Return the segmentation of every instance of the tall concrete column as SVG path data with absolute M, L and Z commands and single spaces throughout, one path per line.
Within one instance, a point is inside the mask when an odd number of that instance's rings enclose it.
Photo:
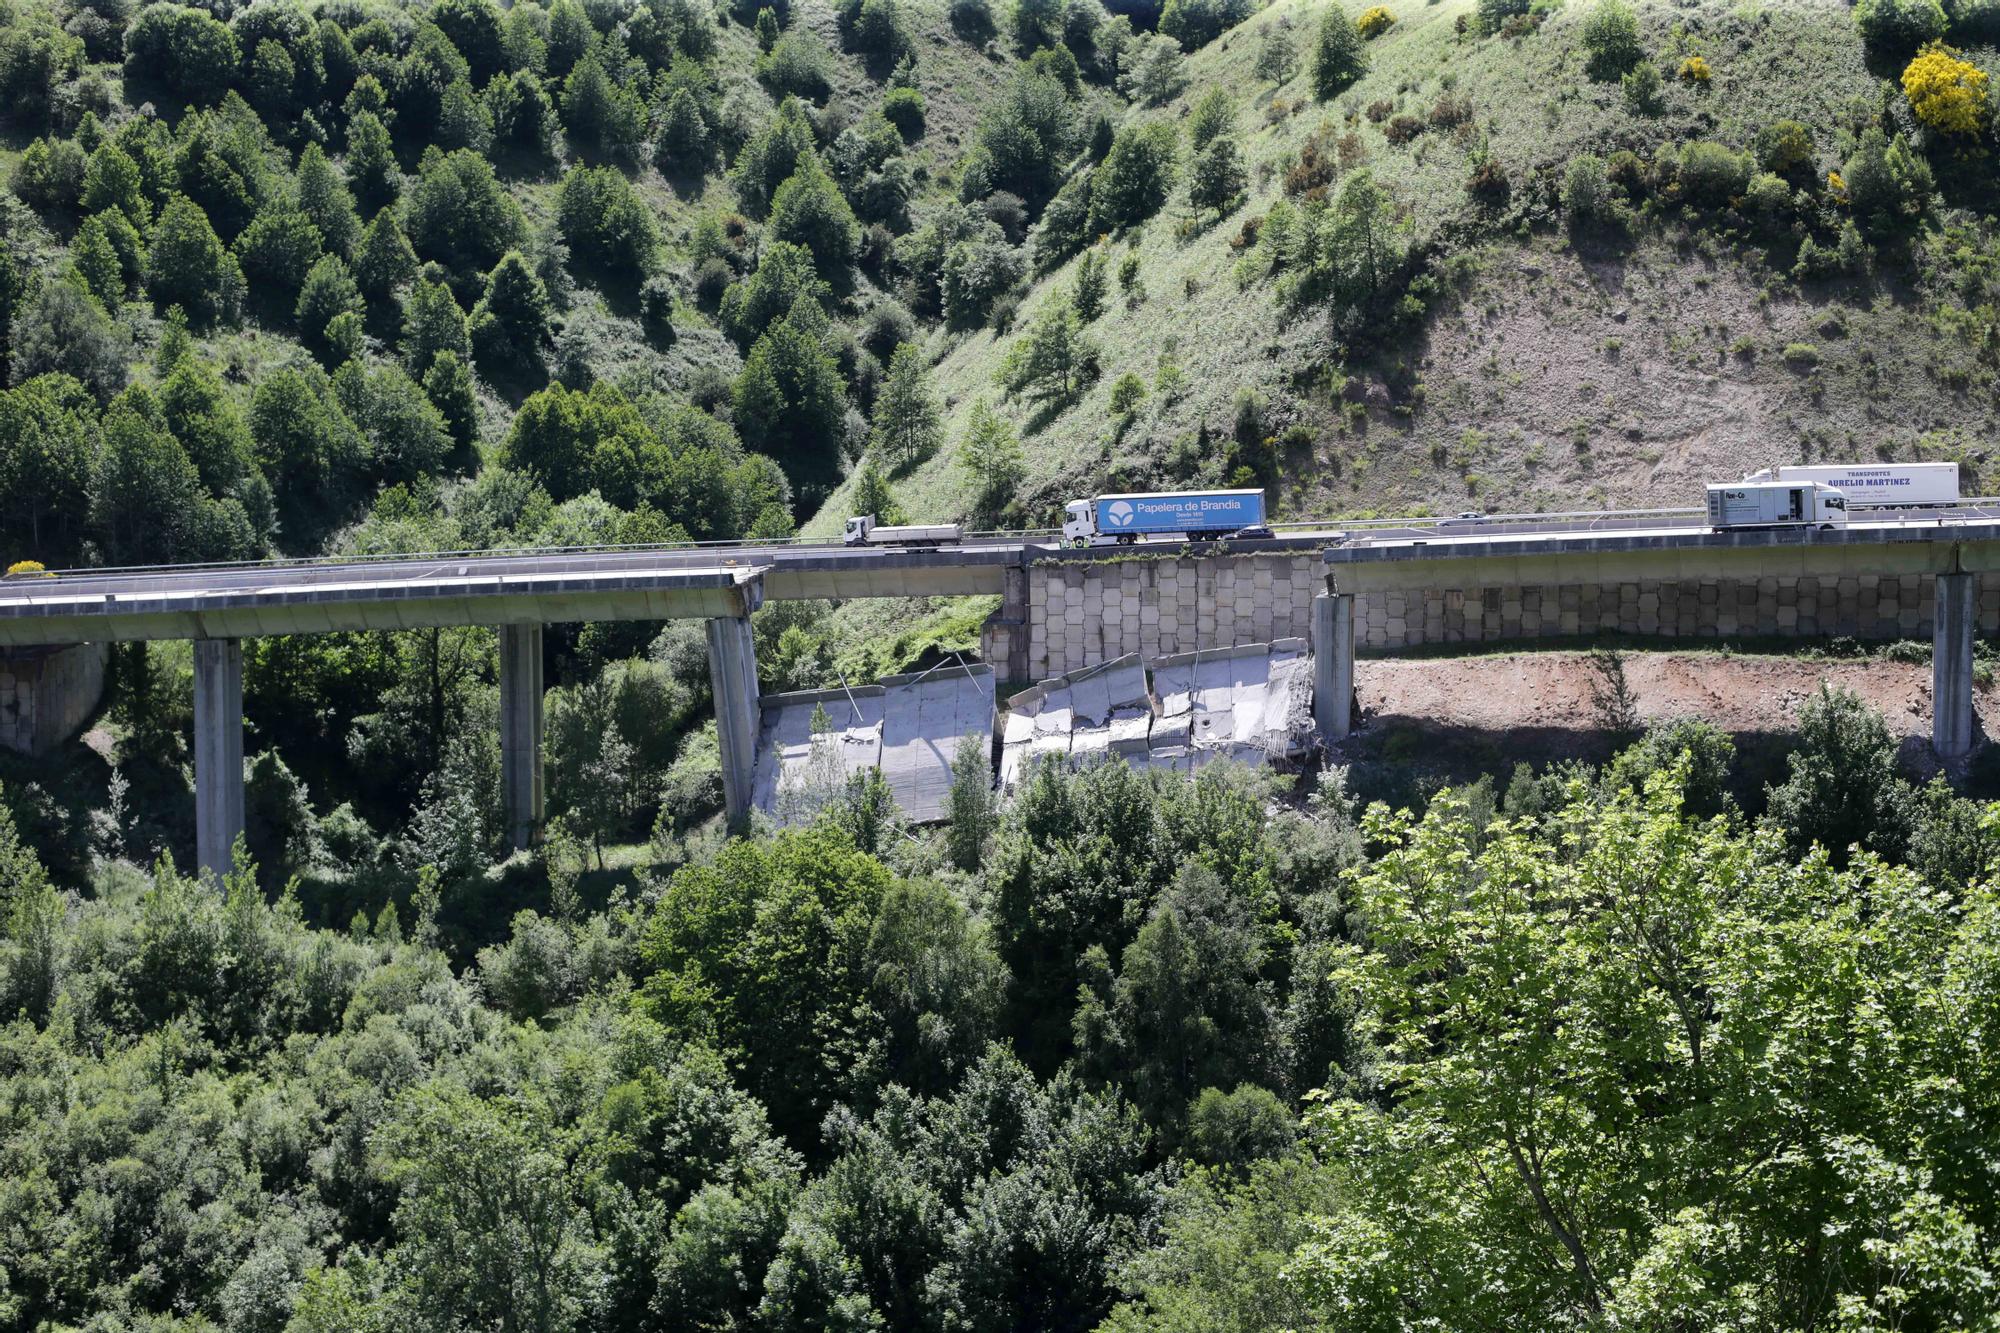
M 1938 575 L 1936 584 L 1934 646 L 1933 745 L 1940 758 L 1953 759 L 1967 755 L 1972 748 L 1974 715 L 1973 698 L 1974 636 L 1976 624 L 1976 575 L 1957 573 Z
M 511 846 L 517 850 L 529 848 L 545 816 L 543 748 L 543 632 L 540 624 L 503 625 L 499 629 L 499 672 L 503 802 Z
M 1315 672 L 1314 709 L 1323 744 L 1333 744 L 1346 738 L 1351 733 L 1354 680 L 1354 599 L 1351 594 L 1319 593 L 1313 599 L 1311 633 Z
M 232 870 L 232 847 L 244 828 L 243 725 L 242 692 L 243 670 L 240 640 L 207 640 L 194 642 L 194 747 L 197 865 L 220 876 Z
M 716 715 L 727 819 L 732 829 L 741 828 L 750 811 L 759 725 L 759 695 L 751 620 L 746 617 L 716 617 L 705 621 Z

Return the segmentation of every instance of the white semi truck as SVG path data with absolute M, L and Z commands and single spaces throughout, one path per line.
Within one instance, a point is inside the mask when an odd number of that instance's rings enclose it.
M 1959 464 L 1946 463 L 1884 464 L 1793 465 L 1763 469 L 1744 478 L 1745 483 L 1783 482 L 1828 485 L 1842 492 L 1851 506 L 1926 507 L 1959 503 L 1960 497 Z
M 1824 528 L 1844 527 L 1848 521 L 1848 498 L 1838 489 L 1823 482 L 1749 481 L 1707 486 L 1707 517 L 1712 529 L 1814 525 Z
M 918 546 L 931 547 L 958 544 L 963 538 L 962 525 L 955 523 L 927 525 L 878 525 L 873 515 L 849 517 L 844 534 L 844 544 L 850 546 Z
M 1272 535 L 1265 523 L 1264 491 L 1258 489 L 1152 493 L 1121 493 L 1068 501 L 1065 505 L 1062 537 L 1065 545 L 1086 546 L 1135 543 L 1152 536 L 1177 537 L 1189 541 L 1215 540 L 1227 537 L 1267 538 Z

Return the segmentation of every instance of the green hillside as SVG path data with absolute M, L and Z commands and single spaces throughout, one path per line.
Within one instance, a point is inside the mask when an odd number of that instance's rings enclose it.
M 1889 95 L 1844 3 L 1639 5 L 1638 43 L 1664 75 L 1656 109 L 1636 111 L 1617 81 L 1593 82 L 1580 39 L 1592 6 L 1568 5 L 1519 37 L 1478 38 L 1474 4 L 1390 4 L 1398 22 L 1367 44 L 1368 72 L 1332 101 L 1313 100 L 1310 62 L 1284 84 L 1255 76 L 1256 57 L 1272 32 L 1309 47 L 1319 8 L 1280 0 L 1187 60 L 1187 89 L 1166 106 L 1125 115 L 1186 125 L 1193 103 L 1227 91 L 1251 183 L 1242 202 L 1220 216 L 1190 209 L 1184 182 L 1153 219 L 1100 242 L 1114 268 L 1137 255 L 1143 300 L 1114 299 L 1087 331 L 1102 349 L 1099 378 L 1059 414 L 1003 408 L 1025 431 L 1026 511 L 1041 519 L 1060 497 L 1123 484 L 1216 484 L 1246 461 L 1291 517 L 1485 507 L 1510 510 L 1688 503 L 1704 481 L 1768 463 L 1806 459 L 1949 458 L 1977 465 L 1993 423 L 1988 150 L 1972 136 L 1925 136 L 1901 95 Z M 1302 158 L 1333 157 L 1329 192 L 1365 169 L 1389 195 L 1393 245 L 1415 254 L 1421 314 L 1343 329 L 1320 302 L 1287 302 L 1272 275 L 1244 273 L 1243 240 L 1282 200 Z M 1798 272 L 1801 241 L 1833 246 L 1850 214 L 1824 184 L 1853 155 L 1857 133 L 1878 122 L 1924 147 L 1941 187 L 1924 210 L 1862 231 L 1875 256 L 1855 272 Z M 1805 127 L 1810 157 L 1792 164 L 1789 196 L 1767 212 L 1736 194 L 1700 201 L 1658 171 L 1695 143 L 1755 151 L 1760 132 L 1785 119 Z M 1615 225 L 1580 225 L 1564 206 L 1563 180 L 1572 158 L 1631 153 L 1634 190 Z M 960 429 L 1018 334 L 981 333 L 935 340 L 940 384 Z M 944 454 L 901 483 L 915 511 L 949 515 L 965 508 L 967 479 Z M 1074 259 L 1040 278 L 1021 301 L 1022 320 L 1074 288 Z M 1112 388 L 1128 372 L 1152 390 L 1126 422 L 1111 410 Z M 1155 387 L 1162 353 L 1176 358 L 1187 387 L 1171 397 Z M 1248 392 L 1259 406 L 1239 445 L 1238 402 Z M 1674 77 L 1691 56 L 1707 63 L 1704 83 Z M 1965 59 L 1991 69 L 1994 49 L 1968 43 Z M 1506 183 L 1505 194 L 1472 186 L 1481 170 Z
M 484 626 L 244 641 L 244 843 L 229 876 L 193 875 L 192 645 L 114 645 L 102 710 L 50 755 L 0 754 L 0 1329 L 47 1333 L 1060 1333 L 2000 1329 L 2000 823 L 1993 750 L 1917 774 L 1927 646 L 1825 644 L 1854 690 L 1747 667 L 1720 694 L 1694 658 L 1633 671 L 1608 643 L 1524 689 L 1427 661 L 1421 698 L 1472 699 L 1448 729 L 1411 728 L 1393 707 L 1307 769 L 1038 764 L 1002 803 L 976 745 L 958 751 L 945 826 L 909 827 L 881 778 L 809 764 L 810 827 L 724 830 L 706 639 L 698 622 L 544 626 L 546 827 L 517 852 L 502 818 L 497 636 Z M 1705 480 L 1793 459 L 1955 458 L 1989 490 L 2000 339 L 1993 70 L 2000 0 L 1395 0 L 513 0 L 0 0 L 0 567 L 25 580 L 52 568 L 832 534 L 855 511 L 1024 527 L 1103 487 L 1263 484 L 1282 518 L 1687 503 Z M 974 651 L 992 599 L 768 605 L 753 620 L 764 689 L 828 688 Z

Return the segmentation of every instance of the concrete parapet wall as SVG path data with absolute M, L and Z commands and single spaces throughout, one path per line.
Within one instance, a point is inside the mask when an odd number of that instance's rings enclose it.
M 107 657 L 106 645 L 98 643 L 60 649 L 31 649 L 0 653 L 0 748 L 31 755 L 46 754 L 75 732 L 98 706 L 102 695 Z

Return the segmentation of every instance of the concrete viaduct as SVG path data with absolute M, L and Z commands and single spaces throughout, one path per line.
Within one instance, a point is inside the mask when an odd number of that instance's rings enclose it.
M 1147 561 L 1200 565 L 1277 560 L 1302 576 L 1285 582 L 1283 598 L 1309 608 L 1319 726 L 1329 743 L 1348 735 L 1360 608 L 1384 625 L 1385 646 L 1415 641 L 1390 612 L 1459 590 L 1795 585 L 1799 580 L 1934 580 L 1935 743 L 1942 756 L 1958 757 L 1972 748 L 1972 658 L 1979 574 L 2000 572 L 2000 508 L 1973 506 L 1885 515 L 1838 530 L 1707 530 L 1694 513 L 1531 517 L 1467 525 L 1422 520 L 1294 532 L 1220 549 L 1169 543 L 1065 551 L 1049 536 L 979 538 L 940 549 L 856 548 L 808 543 L 615 551 L 478 554 L 16 576 L 0 581 L 0 650 L 180 638 L 194 641 L 197 852 L 202 867 L 224 870 L 242 823 L 242 638 L 264 635 L 488 625 L 498 628 L 504 797 L 513 844 L 525 847 L 542 816 L 542 625 L 591 620 L 700 618 L 705 621 L 728 818 L 736 824 L 747 814 L 759 727 L 758 682 L 749 617 L 767 599 L 1000 595 L 986 641 L 1001 678 L 1024 683 L 1048 670 L 1048 607 L 1036 577 L 1108 589 Z M 1103 653 L 1185 651 L 1160 635 L 1159 610 L 1093 628 Z M 1588 633 L 1606 626 L 1558 613 L 1547 632 Z M 1233 609 L 1256 622 L 1257 582 L 1231 594 Z M 1184 594 L 1198 605 L 1208 586 L 1195 576 Z M 1467 642 L 1496 636 L 1459 631 Z

